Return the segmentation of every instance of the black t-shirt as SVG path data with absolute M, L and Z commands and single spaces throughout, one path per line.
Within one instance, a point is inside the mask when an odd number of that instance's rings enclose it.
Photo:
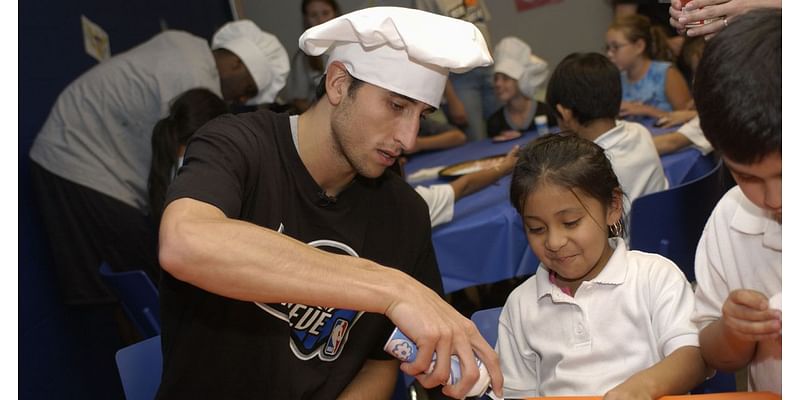
M 505 107 L 501 107 L 491 115 L 487 121 L 487 133 L 490 138 L 498 135 L 504 131 L 512 130 L 504 115 Z M 543 115 L 547 116 L 547 126 L 552 127 L 557 126 L 557 121 L 548 111 L 547 105 L 541 102 L 537 101 L 534 117 L 527 128 L 522 130 L 521 132 L 531 131 L 536 129 L 535 118 L 537 116 Z
M 376 179 L 358 178 L 333 202 L 319 195 L 321 190 L 304 166 L 292 141 L 288 115 L 263 110 L 246 114 L 224 116 L 209 123 L 193 137 L 185 155 L 185 163 L 169 190 L 166 202 L 187 197 L 215 205 L 229 217 L 251 222 L 328 251 L 359 256 L 404 271 L 441 294 L 443 290 L 432 244 L 427 206 L 411 187 L 391 171 Z M 259 305 L 218 296 L 173 278 L 166 271 L 160 287 L 162 310 L 162 339 L 164 370 L 158 398 L 199 398 L 318 399 L 335 398 L 357 374 L 366 359 L 388 359 L 382 348 L 393 326 L 383 315 L 294 304 Z

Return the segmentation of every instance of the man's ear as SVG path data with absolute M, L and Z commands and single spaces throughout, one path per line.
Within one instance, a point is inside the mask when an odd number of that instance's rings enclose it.
M 346 95 L 351 79 L 350 75 L 341 61 L 334 61 L 328 66 L 325 85 L 326 89 L 326 94 L 329 102 L 333 105 L 338 105 Z

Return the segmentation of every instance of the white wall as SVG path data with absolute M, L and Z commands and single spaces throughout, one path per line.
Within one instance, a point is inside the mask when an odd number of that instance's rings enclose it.
M 561 2 L 517 13 L 514 0 L 485 0 L 491 15 L 490 26 L 492 45 L 504 37 L 512 35 L 519 37 L 530 45 L 534 53 L 548 62 L 551 71 L 561 59 L 570 53 L 578 51 L 583 52 L 593 51 L 602 52 L 605 31 L 612 19 L 612 9 L 607 0 L 565 0 Z M 279 38 L 291 56 L 297 49 L 297 40 L 302 32 L 302 20 L 300 8 L 301 0 L 240 0 L 243 8 L 243 16 L 254 20 L 261 28 L 274 34 Z M 344 13 L 368 6 L 380 5 L 413 7 L 413 0 L 339 0 L 338 2 Z

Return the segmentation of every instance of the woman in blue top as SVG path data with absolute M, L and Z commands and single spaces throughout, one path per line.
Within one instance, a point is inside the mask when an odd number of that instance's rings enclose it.
M 640 122 L 648 122 L 664 116 L 671 111 L 687 109 L 691 103 L 691 95 L 686 81 L 671 61 L 672 57 L 666 39 L 665 33 L 652 25 L 647 17 L 639 15 L 630 15 L 615 20 L 606 33 L 606 53 L 610 60 L 620 69 L 623 93 L 620 115 L 628 119 Z

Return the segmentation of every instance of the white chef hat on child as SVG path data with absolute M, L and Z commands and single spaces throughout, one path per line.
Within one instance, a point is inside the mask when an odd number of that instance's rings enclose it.
M 299 46 L 306 54 L 314 56 L 328 52 L 328 66 L 334 61 L 341 61 L 351 75 L 361 80 L 414 99 L 435 107 L 439 106 L 449 71 L 465 72 L 475 67 L 491 65 L 492 60 L 483 36 L 473 24 L 456 19 L 414 9 L 397 7 L 372 7 L 346 14 L 306 30 L 299 40 Z
M 212 40 L 212 49 L 224 48 L 234 53 L 241 59 L 253 78 L 258 88 L 258 94 L 246 103 L 250 105 L 254 105 L 273 102 L 277 94 L 284 87 L 290 67 L 287 52 L 275 36 L 262 30 L 253 22 L 249 20 L 238 20 L 226 24 L 215 33 Z
M 502 73 L 518 81 L 519 88 L 523 95 L 529 98 L 533 98 L 535 93 L 538 88 L 546 79 L 548 72 L 548 65 L 545 61 L 533 54 L 529 46 L 517 37 L 510 36 L 502 39 L 495 47 L 494 55 L 496 60 L 493 71 Z

